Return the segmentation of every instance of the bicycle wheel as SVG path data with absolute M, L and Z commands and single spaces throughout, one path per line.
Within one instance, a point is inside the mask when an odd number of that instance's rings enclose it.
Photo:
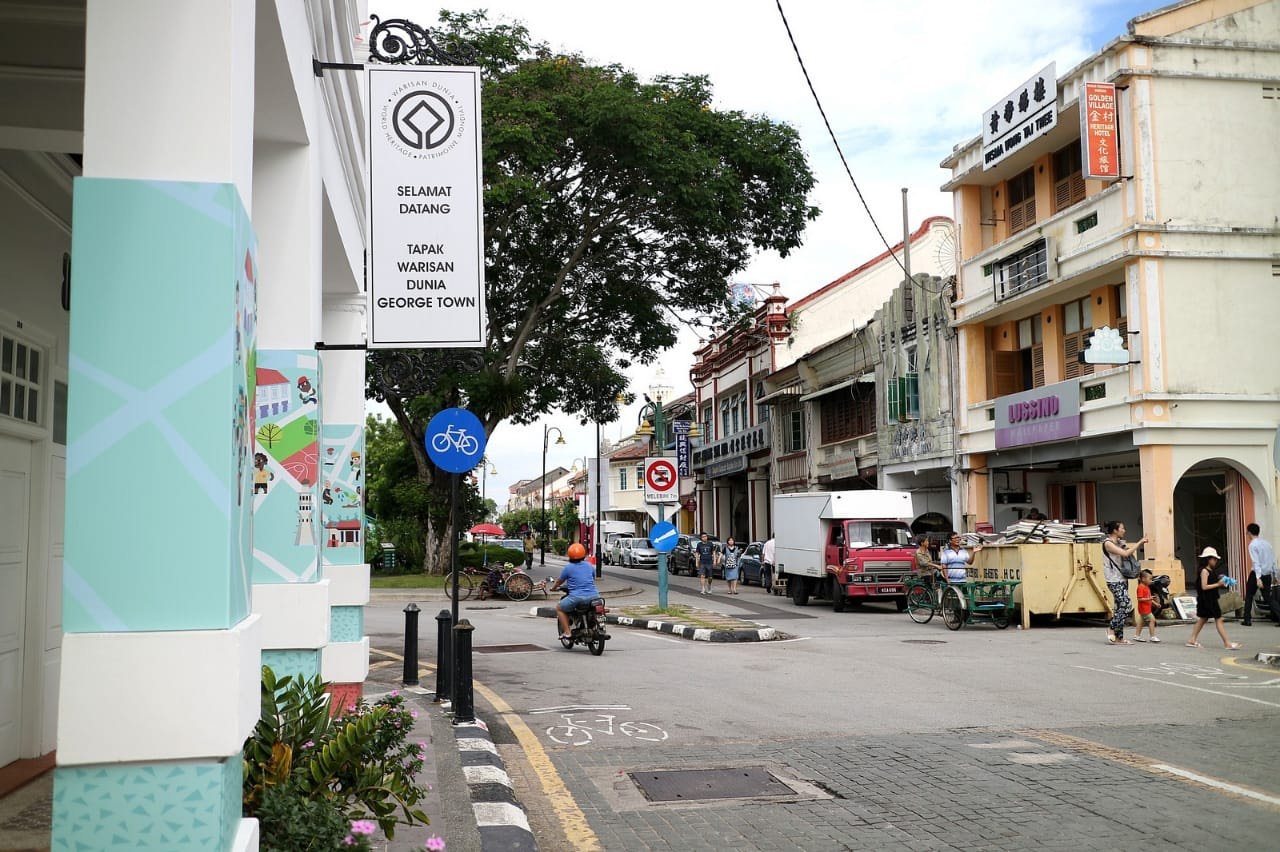
M 592 742 L 592 734 L 586 727 L 569 724 L 550 726 L 546 732 L 548 738 L 560 745 L 579 746 L 586 745 Z
M 533 583 L 531 579 L 528 575 L 521 572 L 518 572 L 511 575 L 506 582 L 506 592 L 507 596 L 510 600 L 518 602 L 526 600 L 532 592 L 533 588 Z
M 661 742 L 668 738 L 667 732 L 656 725 L 648 722 L 621 722 L 618 727 L 618 732 L 636 739 L 652 742 Z
M 906 597 L 907 610 L 912 620 L 917 623 L 924 624 L 929 622 L 935 614 L 934 597 L 931 589 L 924 585 L 912 586 Z
M 438 452 L 446 452 L 451 445 L 451 441 L 446 433 L 437 433 L 432 439 L 432 447 Z
M 478 447 L 478 441 L 474 436 L 468 435 L 464 435 L 458 442 L 458 449 L 462 454 L 470 456 L 476 454 Z
M 474 586 L 472 578 L 469 574 L 461 573 L 457 576 L 458 584 L 458 600 L 466 600 L 471 596 Z M 453 571 L 445 577 L 445 591 L 448 598 L 453 600 Z
M 954 631 L 960 629 L 964 623 L 966 613 L 958 591 L 953 587 L 948 586 L 943 592 L 940 607 L 943 620 L 947 628 Z

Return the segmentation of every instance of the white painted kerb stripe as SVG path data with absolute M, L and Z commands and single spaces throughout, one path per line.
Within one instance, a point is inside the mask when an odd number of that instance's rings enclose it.
M 478 738 L 458 738 L 457 745 L 460 751 L 485 751 L 493 754 L 497 754 L 496 746 L 489 740 Z
M 521 809 L 510 803 L 473 803 L 473 809 L 478 827 L 495 826 L 517 826 L 527 831 L 531 831 L 526 815 Z
M 463 767 L 464 776 L 468 784 L 475 784 L 496 783 L 511 788 L 513 784 L 508 774 L 502 769 L 496 766 L 483 765 L 479 766 L 469 766 Z
M 1194 781 L 1200 784 L 1273 805 L 1280 806 L 1280 797 L 1271 796 L 1251 789 L 1205 776 L 1183 769 L 1163 764 L 1152 764 L 1151 768 Z

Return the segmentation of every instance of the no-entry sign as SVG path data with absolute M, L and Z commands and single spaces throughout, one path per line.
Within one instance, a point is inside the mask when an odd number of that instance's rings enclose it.
M 656 504 L 673 504 L 678 502 L 678 487 L 679 479 L 674 460 L 662 457 L 648 457 L 645 461 L 644 474 L 645 502 Z

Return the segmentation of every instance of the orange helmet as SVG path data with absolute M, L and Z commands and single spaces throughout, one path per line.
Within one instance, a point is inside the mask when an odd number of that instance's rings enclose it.
M 587 552 L 584 546 L 579 543 L 573 543 L 568 547 L 567 555 L 570 561 L 578 562 L 586 558 Z

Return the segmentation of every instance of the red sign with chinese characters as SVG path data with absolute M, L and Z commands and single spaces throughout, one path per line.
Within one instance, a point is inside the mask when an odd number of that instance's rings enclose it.
M 1084 177 L 1090 179 L 1116 179 L 1120 177 L 1119 153 L 1116 114 L 1116 85 L 1109 83 L 1085 83 L 1081 106 L 1081 130 L 1084 159 L 1083 167 Z

